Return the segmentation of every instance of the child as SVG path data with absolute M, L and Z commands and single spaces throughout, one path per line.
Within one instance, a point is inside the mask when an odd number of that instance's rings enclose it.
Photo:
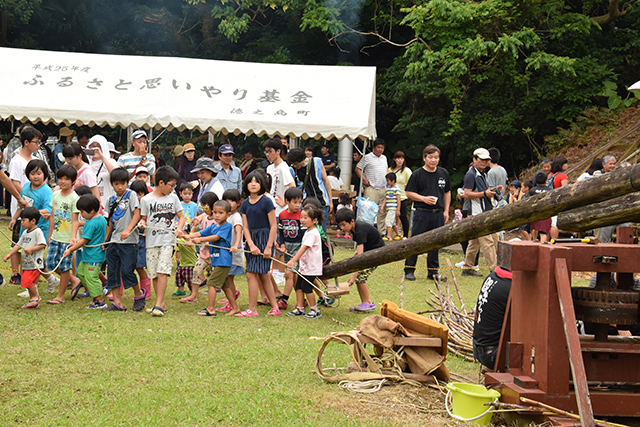
M 207 246 L 205 245 L 199 248 L 199 255 L 196 261 L 190 286 L 191 294 L 187 297 L 181 299 L 180 302 L 185 303 L 194 303 L 198 301 L 198 295 L 199 287 L 205 284 L 208 276 L 211 272 L 210 257 L 210 252 Z M 201 231 L 216 223 L 213 213 L 213 205 L 219 200 L 217 195 L 211 191 L 202 196 L 200 203 L 200 207 L 205 213 L 196 218 L 192 222 L 192 229 L 199 228 Z
M 86 308 L 93 309 L 102 309 L 107 307 L 103 300 L 102 287 L 102 283 L 99 277 L 100 267 L 106 258 L 106 254 L 102 247 L 105 240 L 107 225 L 107 220 L 99 212 L 101 207 L 99 199 L 92 194 L 85 194 L 78 199 L 77 204 L 77 208 L 86 221 L 83 230 L 82 238 L 64 251 L 63 257 L 68 257 L 74 251 L 84 246 L 82 262 L 78 265 L 77 275 L 80 280 L 88 290 L 93 302 Z
M 341 193 L 340 193 L 338 200 L 338 203 L 336 208 L 336 212 L 341 209 L 343 208 L 347 208 L 348 209 L 353 210 L 352 202 L 351 201 L 351 197 L 345 192 Z M 335 236 L 337 238 L 344 237 L 345 239 L 349 239 L 352 237 L 348 234 L 344 234 L 342 237 L 338 232 Z
M 42 230 L 44 236 L 49 236 L 49 219 L 51 212 L 51 206 L 52 190 L 46 182 L 49 176 L 49 168 L 44 160 L 34 159 L 29 162 L 26 167 L 24 172 L 29 180 L 22 188 L 20 195 L 27 202 L 29 206 L 34 208 L 40 212 L 40 216 L 38 222 L 37 227 Z M 55 276 L 51 274 L 46 275 L 48 282 L 46 292 L 53 293 L 59 281 Z M 9 229 L 12 230 L 21 214 L 22 209 L 18 205 L 15 213 L 9 225 Z M 30 295 L 27 289 L 26 295 L 17 294 L 28 298 Z M 21 228 L 20 233 L 24 233 L 24 228 Z
M 194 245 L 186 245 L 178 241 L 178 249 L 176 277 L 176 284 L 177 290 L 171 294 L 174 296 L 185 296 L 186 293 L 184 289 L 185 283 L 190 289 L 192 284 L 193 272 L 197 258 Z M 182 200 L 183 213 L 185 217 L 185 222 L 184 231 L 189 232 L 192 221 L 196 216 L 197 212 L 197 204 L 191 201 L 193 194 L 193 186 L 188 183 L 181 184 L 179 193 Z
M 336 221 L 344 233 L 352 232 L 357 246 L 355 255 L 378 248 L 383 247 L 384 243 L 377 229 L 368 223 L 361 221 L 355 221 L 355 216 L 353 211 L 346 209 L 342 209 L 336 213 Z M 349 285 L 356 283 L 361 302 L 358 306 L 350 308 L 350 311 L 367 312 L 376 309 L 376 304 L 371 301 L 367 284 L 367 279 L 376 268 L 375 266 L 358 272 L 354 272 L 348 281 Z
M 535 221 L 530 224 L 532 239 L 535 240 L 539 237 L 540 242 L 543 243 L 547 241 L 550 232 L 552 220 L 551 217 L 543 220 Z M 529 197 L 549 191 L 551 191 L 551 188 L 547 186 L 547 179 L 543 172 L 539 172 L 534 175 L 535 186 L 529 190 L 526 197 Z
M 215 288 L 222 288 L 227 298 L 229 304 L 232 308 L 226 315 L 234 315 L 240 311 L 237 305 L 235 295 L 235 290 L 232 290 L 228 278 L 232 263 L 232 254 L 230 251 L 233 226 L 226 220 L 230 217 L 231 205 L 222 199 L 214 203 L 213 210 L 213 215 L 216 223 L 199 232 L 190 234 L 184 237 L 191 240 L 195 243 L 208 242 L 215 243 L 208 246 L 211 253 L 211 265 L 213 270 L 207 281 L 208 288 L 208 306 L 196 313 L 201 316 L 216 316 L 215 304 L 216 298 L 216 292 Z
M 46 302 L 51 305 L 58 305 L 66 303 L 64 295 L 70 281 L 74 290 L 81 284 L 77 277 L 71 277 L 72 257 L 62 255 L 69 244 L 75 244 L 79 222 L 78 217 L 79 212 L 76 206 L 79 196 L 73 191 L 72 186 L 77 176 L 77 170 L 72 165 L 62 165 L 56 173 L 60 190 L 53 193 L 52 197 L 50 222 L 48 239 L 49 243 L 46 266 L 49 271 L 57 271 L 60 275 L 60 284 L 57 296 L 53 299 Z
M 300 209 L 302 202 L 303 194 L 301 189 L 293 187 L 286 190 L 284 197 L 287 205 L 287 209 L 281 212 L 278 219 L 278 240 L 280 251 L 284 253 L 285 263 L 288 263 L 300 249 L 302 242 L 305 229 L 300 222 L 301 213 Z M 295 283 L 295 275 L 292 270 L 287 269 L 285 275 L 285 285 L 283 295 L 278 300 L 278 305 L 281 310 L 286 309 L 288 305 L 288 299 Z M 294 264 L 293 268 L 298 269 L 297 264 Z
M 401 204 L 400 196 L 401 194 L 400 190 L 396 185 L 396 180 L 397 178 L 395 173 L 391 172 L 385 176 L 387 184 L 385 195 L 385 199 L 380 207 L 380 213 L 385 213 L 386 236 L 382 238 L 385 241 L 389 241 L 393 240 L 391 236 L 392 228 L 396 235 L 395 240 L 401 240 L 402 237 L 397 226 L 397 223 L 400 216 L 400 212 L 398 208 Z
M 244 254 L 238 250 L 244 247 L 242 222 L 242 216 L 236 211 L 241 200 L 241 196 L 238 190 L 234 189 L 228 189 L 223 194 L 223 199 L 229 203 L 231 208 L 230 215 L 228 221 L 232 226 L 232 235 L 230 252 L 232 253 L 232 266 L 228 276 L 231 289 L 235 296 L 236 302 L 239 297 L 240 292 L 236 289 L 234 279 L 236 275 L 244 274 Z M 234 308 L 224 299 L 219 302 L 226 304 L 221 308 L 215 310 L 222 312 L 230 312 Z
M 144 166 L 139 166 L 135 171 L 135 173 L 134 180 L 138 180 L 144 182 L 150 192 L 154 190 L 149 186 L 149 173 L 148 169 Z
M 109 311 L 127 311 L 122 302 L 122 295 L 123 289 L 134 288 L 134 298 L 133 311 L 141 311 L 145 308 L 146 292 L 141 289 L 135 274 L 135 267 L 137 259 L 137 247 L 139 239 L 137 227 L 140 217 L 139 201 L 134 191 L 127 189 L 129 173 L 124 167 L 112 169 L 109 179 L 115 193 L 109 199 L 105 208 L 107 216 L 107 229 L 105 242 L 112 241 L 106 249 L 106 256 L 108 268 L 106 289 L 112 291 L 113 303 L 104 310 Z
M 145 300 L 151 298 L 151 279 L 149 279 L 146 270 L 146 243 L 144 230 L 139 230 L 138 234 L 137 251 L 136 266 L 135 270 L 139 277 L 141 290 L 145 293 Z M 148 186 L 143 182 L 134 180 L 130 185 L 130 190 L 136 193 L 139 205 L 141 200 L 141 199 L 149 193 Z
M 318 208 L 312 205 L 308 205 L 302 209 L 300 216 L 300 224 L 307 229 L 304 235 L 301 246 L 295 255 L 287 264 L 287 268 L 294 268 L 296 262 L 300 261 L 299 276 L 296 283 L 296 293 L 297 305 L 295 309 L 287 314 L 289 316 L 303 316 L 309 319 L 314 319 L 322 316 L 316 304 L 313 282 L 322 274 L 322 242 L 320 234 L 316 226 L 322 219 L 322 211 Z M 310 312 L 305 315 L 304 303 L 305 296 L 310 306 Z
M 176 236 L 172 230 L 176 216 L 178 220 L 176 231 L 181 234 L 184 223 L 184 219 L 181 202 L 174 192 L 179 175 L 171 166 L 162 166 L 155 173 L 156 187 L 153 192 L 143 197 L 141 201 L 141 219 L 139 223 L 139 228 L 144 229 L 148 226 L 154 228 L 146 235 L 147 265 L 148 275 L 153 280 L 153 284 L 156 295 L 156 302 L 151 311 L 152 316 L 163 316 L 167 310 L 164 299 L 167 285 L 167 278 L 171 275 L 173 250 L 176 243 Z
M 5 263 L 22 247 L 22 268 L 21 287 L 26 289 L 29 294 L 29 301 L 21 307 L 22 309 L 37 308 L 41 300 L 36 286 L 43 264 L 44 250 L 46 246 L 46 241 L 43 232 L 37 225 L 42 216 L 36 208 L 28 207 L 22 211 L 21 220 L 21 226 L 25 229 L 20 237 L 18 244 L 14 246 L 4 258 Z
M 272 308 L 267 315 L 276 316 L 281 314 L 276 302 L 274 290 L 269 273 L 271 269 L 271 256 L 277 229 L 274 203 L 264 193 L 269 189 L 263 177 L 257 170 L 248 174 L 243 184 L 243 191 L 248 197 L 242 204 L 240 210 L 243 220 L 243 231 L 246 242 L 246 247 L 251 253 L 246 253 L 247 267 L 247 278 L 249 294 L 249 308 L 235 315 L 239 317 L 249 317 L 258 316 L 257 305 L 259 282 L 261 282 L 265 293 Z

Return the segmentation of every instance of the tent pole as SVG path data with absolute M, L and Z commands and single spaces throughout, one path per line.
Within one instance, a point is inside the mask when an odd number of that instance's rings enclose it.
M 133 128 L 131 125 L 127 127 L 127 152 L 130 152 L 132 147 L 132 140 Z
M 338 166 L 340 167 L 341 173 L 340 175 L 343 182 L 343 186 L 342 190 L 346 191 L 350 191 L 351 175 L 352 170 L 353 152 L 353 146 L 351 142 L 347 137 L 339 141 L 338 152 Z

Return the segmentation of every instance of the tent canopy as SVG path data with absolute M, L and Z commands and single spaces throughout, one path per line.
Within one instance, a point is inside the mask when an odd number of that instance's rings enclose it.
M 0 70 L 0 118 L 14 118 L 21 121 L 106 126 L 125 126 L 188 129 L 238 134 L 275 135 L 308 138 L 375 138 L 375 67 L 315 66 L 251 63 L 181 58 L 108 55 L 0 48 L 0 63 L 5 64 Z

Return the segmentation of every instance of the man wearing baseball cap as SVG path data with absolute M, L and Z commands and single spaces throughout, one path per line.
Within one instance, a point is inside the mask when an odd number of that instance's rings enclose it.
M 463 184 L 464 192 L 463 197 L 470 200 L 470 207 L 469 216 L 476 215 L 488 211 L 492 209 L 492 199 L 496 193 L 495 189 L 503 190 L 502 184 L 495 188 L 489 188 L 487 184 L 485 171 L 491 158 L 489 151 L 483 148 L 478 148 L 473 153 L 473 165 L 465 175 Z M 478 251 L 481 247 L 487 264 L 491 270 L 495 269 L 496 261 L 496 240 L 493 235 L 489 235 L 470 240 L 465 255 L 465 263 L 462 272 L 462 276 L 474 276 L 481 277 L 484 275 L 474 269 L 475 259 Z
M 133 151 L 122 155 L 119 157 L 118 162 L 119 166 L 126 168 L 128 170 L 130 177 L 130 182 L 134 181 L 136 169 L 142 166 L 146 167 L 151 177 L 155 174 L 156 166 L 155 157 L 151 154 L 148 153 L 147 138 L 147 134 L 145 130 L 139 129 L 132 133 L 132 143 Z
M 218 150 L 220 161 L 220 163 L 216 166 L 217 178 L 224 188 L 225 191 L 231 189 L 237 189 L 242 195 L 242 177 L 240 169 L 232 164 L 234 151 L 232 146 L 229 144 L 224 144 Z

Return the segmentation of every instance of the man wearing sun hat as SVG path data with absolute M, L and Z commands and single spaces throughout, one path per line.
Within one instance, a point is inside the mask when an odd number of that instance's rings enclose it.
M 240 169 L 232 164 L 234 151 L 233 147 L 229 144 L 224 144 L 219 149 L 219 153 L 220 163 L 216 166 L 217 174 L 217 178 L 220 182 L 225 190 L 234 189 L 238 190 L 242 195 L 242 177 Z
M 145 130 L 139 129 L 132 133 L 132 143 L 133 151 L 122 155 L 119 157 L 118 162 L 119 166 L 126 168 L 130 175 L 130 183 L 135 179 L 135 172 L 138 167 L 143 166 L 147 168 L 151 177 L 155 174 L 156 166 L 155 158 L 152 154 L 148 153 L 147 134 Z
M 504 186 L 500 185 L 494 188 L 489 188 L 487 184 L 485 170 L 489 164 L 491 157 L 489 151 L 483 148 L 478 148 L 473 153 L 473 165 L 465 175 L 463 184 L 464 192 L 463 197 L 470 200 L 470 207 L 469 216 L 476 215 L 493 209 L 492 200 L 497 190 L 503 191 Z M 497 251 L 496 244 L 497 240 L 492 234 L 470 240 L 465 255 L 465 263 L 461 275 L 482 277 L 483 275 L 474 269 L 476 254 L 481 247 L 487 264 L 492 271 L 495 268 Z

